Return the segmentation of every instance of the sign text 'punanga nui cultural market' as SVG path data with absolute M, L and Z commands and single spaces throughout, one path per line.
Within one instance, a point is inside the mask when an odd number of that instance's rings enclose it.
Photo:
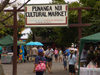
M 68 24 L 67 19 L 68 21 L 68 8 L 67 4 L 53 5 L 48 5 L 50 4 L 46 5 L 48 4 L 44 5 L 26 5 L 25 8 L 25 18 L 26 26 L 33 26 L 31 27 L 36 26 L 67 26 Z

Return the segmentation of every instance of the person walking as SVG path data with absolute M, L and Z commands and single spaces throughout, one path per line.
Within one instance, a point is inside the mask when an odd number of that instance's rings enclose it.
M 45 59 L 43 51 L 44 50 L 40 49 L 38 50 L 38 54 L 35 59 L 35 67 L 36 75 L 43 75 L 45 70 L 46 70 L 46 57 Z
M 71 53 L 68 58 L 69 66 L 69 75 L 75 75 L 75 70 L 76 58 L 74 54 L 74 51 L 72 50 L 69 52 Z
M 63 56 L 61 48 L 59 48 L 59 62 L 62 62 L 63 60 Z
M 32 55 L 33 61 L 34 59 L 38 54 L 38 50 L 36 46 L 33 46 L 32 51 Z
M 53 49 L 49 47 L 48 48 L 45 53 L 45 55 L 47 62 L 47 68 L 49 73 L 51 73 L 52 63 L 52 61 L 53 57 L 52 59 L 53 55 Z
M 63 55 L 63 60 L 64 70 L 67 70 L 67 57 L 65 53 Z
M 56 47 L 54 51 L 55 57 L 55 62 L 59 61 L 58 60 L 58 54 L 59 52 L 57 48 Z
M 67 59 L 68 61 L 68 56 L 70 55 L 70 51 L 68 47 L 66 47 L 64 52 L 63 55 L 63 59 L 64 69 L 67 70 L 68 63 Z

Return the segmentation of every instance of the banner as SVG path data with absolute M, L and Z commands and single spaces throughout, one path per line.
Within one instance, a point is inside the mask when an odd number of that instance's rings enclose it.
M 68 8 L 67 4 L 58 4 L 60 5 L 56 4 L 51 5 L 49 4 L 44 4 L 46 5 L 42 4 L 40 5 L 26 5 L 25 8 L 25 23 L 26 27 L 34 27 L 49 26 L 68 26 Z

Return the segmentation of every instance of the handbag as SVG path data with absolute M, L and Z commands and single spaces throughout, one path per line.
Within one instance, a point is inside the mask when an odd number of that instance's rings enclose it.
M 39 64 L 35 67 L 35 71 L 45 71 L 46 70 L 46 66 L 45 61 L 39 61 Z

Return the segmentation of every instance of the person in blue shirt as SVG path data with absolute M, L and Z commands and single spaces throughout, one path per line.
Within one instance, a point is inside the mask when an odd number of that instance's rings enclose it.
M 70 51 L 68 47 L 67 46 L 63 54 L 63 58 L 64 70 L 67 70 L 67 60 L 69 59 L 67 59 L 70 54 Z
M 70 55 L 70 51 L 68 47 L 67 46 L 65 52 L 66 56 L 69 56 Z
M 44 50 L 40 49 L 38 50 L 38 54 L 35 59 L 35 69 L 36 67 L 41 61 L 45 63 L 46 65 L 46 57 L 45 59 L 43 51 Z M 36 71 L 36 75 L 43 75 L 44 71 Z

